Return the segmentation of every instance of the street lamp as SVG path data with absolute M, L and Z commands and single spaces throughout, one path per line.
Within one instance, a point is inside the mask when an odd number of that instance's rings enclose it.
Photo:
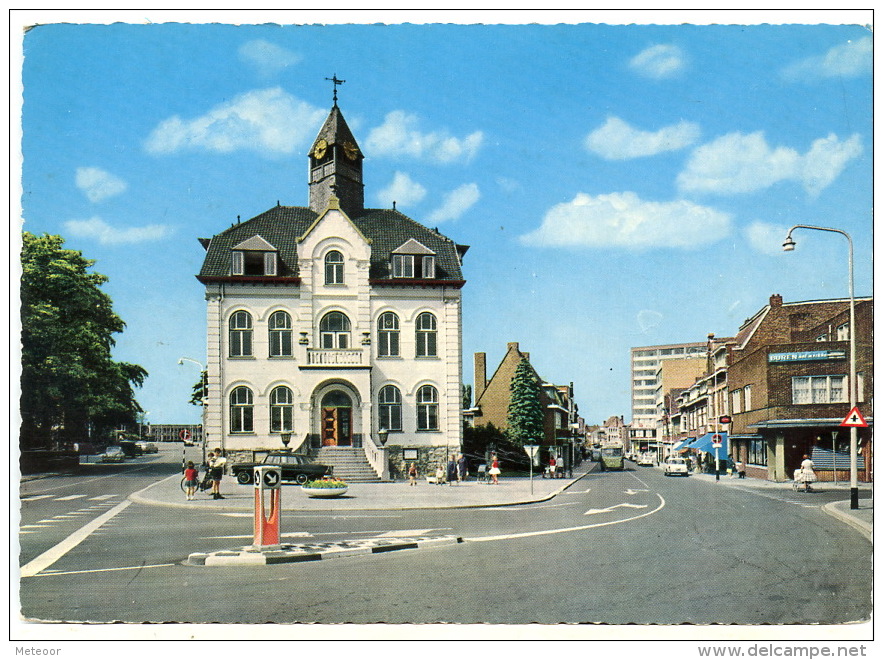
M 202 404 L 202 463 L 205 464 L 206 460 L 206 453 L 207 431 L 206 427 L 207 387 L 207 367 L 197 360 L 187 357 L 180 357 L 177 364 L 182 366 L 185 361 L 193 363 L 199 366 L 202 379 L 202 390 L 200 399 Z
M 783 251 L 793 251 L 796 245 L 791 235 L 794 230 L 799 228 L 839 233 L 847 239 L 849 250 L 848 254 L 850 313 L 849 338 L 849 390 L 850 410 L 855 409 L 857 402 L 856 352 L 855 338 L 856 334 L 854 286 L 853 245 L 850 235 L 844 231 L 834 228 L 798 224 L 793 226 L 789 231 L 783 246 Z M 857 428 L 853 426 L 850 430 L 850 508 L 854 510 L 858 508 L 857 451 Z

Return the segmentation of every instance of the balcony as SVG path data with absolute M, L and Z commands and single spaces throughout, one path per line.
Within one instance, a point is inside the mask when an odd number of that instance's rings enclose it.
M 366 363 L 367 357 L 364 350 L 360 348 L 351 348 L 349 349 L 307 349 L 307 363 L 303 368 L 332 368 L 336 369 L 347 368 L 368 368 L 370 365 Z

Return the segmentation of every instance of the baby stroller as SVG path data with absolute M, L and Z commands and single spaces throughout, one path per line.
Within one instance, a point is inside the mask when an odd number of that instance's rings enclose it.
M 792 489 L 796 491 L 799 490 L 801 485 L 803 476 L 803 472 L 801 468 L 799 468 L 794 471 L 792 486 Z

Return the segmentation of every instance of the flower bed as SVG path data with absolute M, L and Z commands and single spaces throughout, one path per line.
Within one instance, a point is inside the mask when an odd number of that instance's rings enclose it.
M 302 492 L 306 493 L 309 497 L 319 497 L 323 498 L 338 497 L 347 492 L 349 486 L 346 482 L 336 479 L 324 479 L 307 482 L 302 486 Z

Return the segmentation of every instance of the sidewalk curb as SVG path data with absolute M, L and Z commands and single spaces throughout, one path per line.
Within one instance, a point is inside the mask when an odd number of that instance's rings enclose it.
M 463 543 L 463 537 L 444 536 L 440 537 L 420 537 L 399 539 L 392 541 L 374 539 L 358 542 L 349 541 L 331 544 L 324 551 L 316 551 L 316 546 L 308 544 L 287 544 L 265 549 L 246 547 L 235 550 L 225 550 L 206 553 L 191 553 L 183 563 L 187 565 L 212 567 L 217 566 L 272 565 L 288 563 L 297 563 L 363 555 L 378 554 L 401 550 L 418 549 Z
M 823 512 L 831 516 L 852 527 L 858 531 L 870 541 L 873 541 L 873 527 L 849 514 L 839 511 L 837 505 L 850 504 L 849 500 L 844 501 L 831 502 L 822 506 Z
M 591 471 L 568 480 L 560 487 L 551 493 L 533 498 L 500 503 L 484 503 L 449 505 L 425 507 L 415 506 L 391 506 L 380 508 L 370 508 L 352 507 L 347 510 L 356 511 L 372 511 L 376 510 L 395 511 L 444 510 L 516 506 L 544 502 L 552 499 L 571 486 L 591 473 Z M 194 510 L 206 510 L 222 512 L 231 512 L 252 511 L 254 506 L 240 506 L 224 504 L 218 505 L 203 503 L 198 500 L 192 500 L 188 502 L 170 502 L 149 498 L 144 493 L 167 480 L 181 478 L 176 474 L 159 481 L 129 495 L 128 499 L 136 503 L 145 505 Z M 340 511 L 333 507 L 332 509 L 309 509 L 309 511 Z M 307 510 L 293 508 L 289 511 Z

